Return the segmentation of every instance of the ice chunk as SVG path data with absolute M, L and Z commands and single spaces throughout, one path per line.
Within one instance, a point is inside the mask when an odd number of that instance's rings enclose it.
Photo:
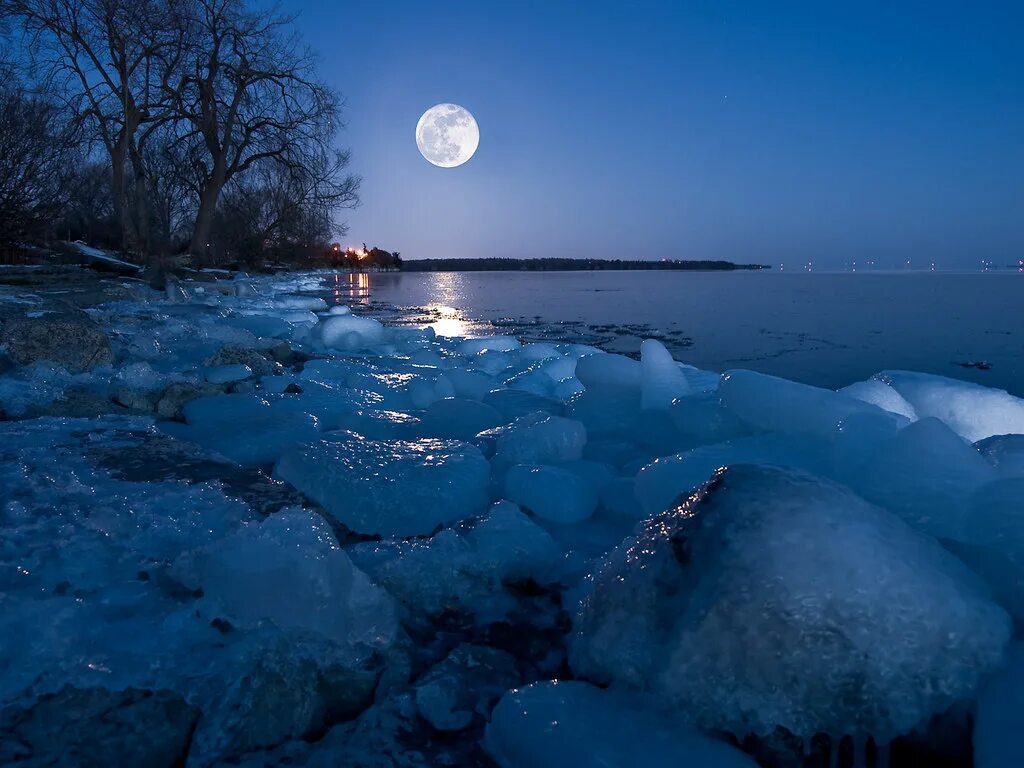
M 932 416 L 941 420 L 968 441 L 975 442 L 994 435 L 1011 433 L 1018 434 L 1024 433 L 1024 400 L 1013 396 L 1002 390 L 935 375 L 903 371 L 884 371 L 875 377 L 890 386 L 911 404 L 920 417 Z
M 254 628 L 264 619 L 284 629 L 299 629 L 316 632 L 338 642 L 388 646 L 393 640 L 397 627 L 393 603 L 384 591 L 372 585 L 364 574 L 353 567 L 347 555 L 338 546 L 326 521 L 315 513 L 297 508 L 279 512 L 258 523 L 246 525 L 233 535 L 178 559 L 175 572 L 189 588 L 202 590 L 201 609 L 208 619 L 225 618 L 237 627 Z
M 1006 435 L 996 435 L 977 442 L 975 446 L 978 450 L 996 469 L 999 474 L 1005 476 L 1024 476 L 1024 435 L 1010 434 Z
M 839 390 L 839 394 L 854 398 L 874 405 L 884 410 L 904 416 L 912 421 L 918 418 L 916 411 L 897 391 L 882 381 L 874 378 L 849 385 Z
M 806 470 L 822 474 L 828 467 L 828 445 L 821 440 L 806 436 L 775 434 L 753 436 L 701 447 L 672 456 L 661 457 L 646 465 L 637 473 L 634 488 L 636 497 L 646 514 L 651 515 L 664 511 L 681 494 L 688 494 L 706 482 L 718 468 L 738 464 L 758 464 Z
M 274 411 L 281 413 L 308 413 L 316 417 L 322 429 L 336 429 L 349 427 L 355 414 L 381 406 L 384 397 L 374 392 L 323 385 L 313 382 L 303 382 L 300 386 L 301 392 L 284 394 L 273 400 Z
M 914 423 L 899 431 L 892 440 L 876 449 L 859 474 L 848 478 L 848 482 L 866 498 L 898 514 L 908 522 L 936 536 L 964 540 L 967 533 L 967 502 L 971 494 L 980 486 L 996 478 L 995 470 L 977 451 L 938 419 L 928 417 Z
M 514 336 L 501 335 L 465 340 L 458 345 L 456 352 L 461 355 L 471 357 L 488 351 L 505 352 L 515 351 L 521 347 L 520 342 Z
M 747 435 L 751 430 L 732 411 L 724 407 L 716 393 L 699 393 L 682 397 L 673 402 L 669 412 L 671 419 L 680 435 L 700 445 L 717 443 Z
M 869 413 L 882 411 L 876 406 L 833 391 L 746 370 L 735 370 L 724 373 L 718 391 L 723 403 L 742 420 L 752 427 L 761 430 L 831 436 L 842 420 L 856 413 Z M 905 418 L 892 414 L 891 419 L 906 423 Z
M 892 514 L 868 504 L 844 487 L 803 473 L 763 467 L 739 466 L 724 470 L 705 488 L 664 513 L 646 521 L 603 561 L 577 620 L 570 661 L 577 675 L 605 683 L 618 683 L 652 694 L 660 703 L 681 709 L 706 728 L 743 734 L 769 734 L 781 726 L 808 740 L 814 733 L 871 735 L 881 744 L 921 724 L 962 698 L 970 698 L 979 682 L 999 664 L 1011 628 L 1006 613 L 989 599 L 974 575 L 932 539 L 912 529 Z
M 478 515 L 486 506 L 489 465 L 476 447 L 456 441 L 429 439 L 411 441 L 393 440 L 372 441 L 352 433 L 340 433 L 332 438 L 295 448 L 284 455 L 275 468 L 276 474 L 316 501 L 345 526 L 359 533 L 401 537 L 428 534 L 440 525 Z
M 1005 768 L 1020 763 L 1021 757 L 1020 737 L 1024 727 L 1024 645 L 1017 643 L 1011 647 L 1006 664 L 983 688 L 978 701 L 973 734 L 975 768 Z
M 556 463 L 582 458 L 582 451 L 587 439 L 586 430 L 580 422 L 539 412 L 521 417 L 506 427 L 502 427 L 496 443 L 497 454 L 505 461 L 511 463 Z
M 242 364 L 227 364 L 221 365 L 208 366 L 203 369 L 203 375 L 207 382 L 218 384 L 230 383 L 244 380 L 252 376 L 252 370 L 248 365 Z
M 290 334 L 291 326 L 281 318 L 274 315 L 258 314 L 235 314 L 224 318 L 223 322 L 228 325 L 246 330 L 258 337 L 281 338 Z
M 445 375 L 451 384 L 455 395 L 459 397 L 477 400 L 481 400 L 492 390 L 497 386 L 493 377 L 485 373 L 466 369 L 457 368 L 446 371 Z
M 513 467 L 508 471 L 505 483 L 506 497 L 546 520 L 558 523 L 577 523 L 590 517 L 596 508 L 599 496 L 593 486 L 577 474 L 565 469 L 547 466 L 536 466 L 520 464 Z
M 549 681 L 507 691 L 494 709 L 484 742 L 485 749 L 502 768 L 627 768 L 634 765 L 649 768 L 755 768 L 756 763 L 734 747 L 702 735 L 691 727 L 653 711 L 639 698 L 604 690 L 580 681 Z
M 233 394 L 191 400 L 184 405 L 186 424 L 165 421 L 160 425 L 163 430 L 176 438 L 196 443 L 235 462 L 246 465 L 270 464 L 274 462 L 292 445 L 316 439 L 319 435 L 318 421 L 312 415 L 302 412 L 287 412 L 272 406 L 264 399 L 253 395 Z
M 314 328 L 314 336 L 325 348 L 341 350 L 353 350 L 366 348 L 380 343 L 384 336 L 384 328 L 380 322 L 371 318 L 357 316 L 350 314 L 330 315 Z
M 582 385 L 588 389 L 622 389 L 639 394 L 641 388 L 642 376 L 641 363 L 624 355 L 602 353 L 583 356 L 577 361 L 575 373 Z
M 527 362 L 537 362 L 562 358 L 562 354 L 554 345 L 541 342 L 535 342 L 524 345 L 521 349 L 519 356 L 520 360 Z
M 503 583 L 532 579 L 538 583 L 548 583 L 549 574 L 561 554 L 551 536 L 510 502 L 503 501 L 494 505 L 485 517 L 458 531 L 447 529 L 425 542 L 416 540 L 396 543 L 367 543 L 357 545 L 350 550 L 354 561 L 371 574 L 374 580 L 407 605 L 429 614 L 437 614 L 455 607 L 475 614 L 482 620 L 496 620 L 515 604 L 514 597 L 503 589 Z
M 668 410 L 673 400 L 688 393 L 689 386 L 681 369 L 667 349 L 658 340 L 648 339 L 641 343 L 642 399 L 642 407 L 646 410 Z
M 430 405 L 423 414 L 417 432 L 422 435 L 435 437 L 472 440 L 478 433 L 505 423 L 502 416 L 496 409 L 479 401 L 460 398 L 446 398 Z
M 543 412 L 553 415 L 561 416 L 564 412 L 563 404 L 554 399 L 519 390 L 503 389 L 495 389 L 485 394 L 482 401 L 497 409 L 505 421 L 512 421 L 526 415 L 538 412 Z

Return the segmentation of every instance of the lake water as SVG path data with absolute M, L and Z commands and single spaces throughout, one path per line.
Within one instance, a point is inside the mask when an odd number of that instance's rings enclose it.
M 452 335 L 514 334 L 527 339 L 578 341 L 634 355 L 642 338 L 659 337 L 679 360 L 714 371 L 747 368 L 827 387 L 839 387 L 886 369 L 910 369 L 960 378 L 1024 394 L 1024 275 L 1013 273 L 921 273 L 623 272 L 340 273 L 327 278 L 329 295 L 388 321 L 431 324 L 438 333 Z

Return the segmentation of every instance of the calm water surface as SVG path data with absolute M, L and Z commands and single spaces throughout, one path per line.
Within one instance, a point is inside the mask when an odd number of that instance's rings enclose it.
M 344 273 L 328 277 L 327 286 L 335 300 L 355 303 L 389 321 L 431 324 L 438 333 L 452 335 L 513 333 L 524 338 L 581 341 L 613 351 L 635 354 L 643 337 L 659 337 L 681 361 L 714 371 L 745 368 L 836 388 L 886 369 L 913 369 L 966 379 L 1024 394 L 1024 276 L 1013 273 L 893 273 L 605 272 Z

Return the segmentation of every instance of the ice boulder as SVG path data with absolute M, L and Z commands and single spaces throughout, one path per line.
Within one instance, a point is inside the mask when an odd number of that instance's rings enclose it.
M 182 555 L 175 564 L 175 574 L 188 587 L 201 591 L 200 609 L 209 620 L 221 618 L 240 628 L 254 628 L 266 620 L 281 628 L 315 632 L 337 642 L 386 647 L 393 640 L 397 627 L 393 604 L 389 596 L 353 566 L 345 552 L 338 545 L 326 521 L 318 515 L 300 508 L 280 511 L 262 521 L 243 525 L 237 532 L 202 549 Z
M 997 478 L 995 470 L 976 449 L 939 420 L 928 416 L 898 431 L 894 438 L 873 451 L 871 458 L 857 475 L 847 478 L 847 482 L 865 498 L 898 514 L 908 522 L 938 537 L 964 540 L 969 522 L 967 518 L 967 502 L 974 491 L 982 485 Z
M 549 681 L 507 691 L 494 709 L 484 742 L 485 749 L 501 768 L 627 768 L 637 765 L 646 768 L 755 768 L 756 763 L 734 747 L 701 734 L 692 727 L 652 710 L 640 698 L 601 689 L 581 681 Z
M 207 382 L 215 384 L 225 384 L 244 380 L 249 378 L 253 375 L 253 371 L 248 365 L 242 364 L 227 364 L 223 365 L 216 365 L 205 367 L 202 372 L 204 377 Z
M 996 469 L 999 474 L 1005 476 L 1024 476 L 1024 435 L 1016 434 L 1002 434 L 993 436 L 977 442 L 975 446 L 978 450 Z
M 878 380 L 888 385 L 908 402 L 920 417 L 932 416 L 939 419 L 968 441 L 974 442 L 998 434 L 1024 434 L 1024 400 L 1013 396 L 1002 390 L 935 375 L 904 371 L 885 371 L 875 376 Z
M 336 519 L 351 530 L 364 534 L 405 537 L 428 534 L 441 525 L 477 515 L 485 509 L 490 466 L 476 447 L 459 441 L 434 439 L 404 440 L 368 440 L 354 433 L 343 432 L 324 440 L 300 446 L 286 453 L 276 465 L 275 475 L 287 481 L 321 505 Z
M 293 445 L 316 439 L 319 434 L 318 422 L 314 416 L 300 411 L 289 412 L 273 406 L 264 398 L 246 394 L 233 394 L 193 399 L 184 404 L 185 424 L 173 422 L 161 422 L 161 429 L 179 439 L 190 441 L 243 465 L 271 464 Z
M 681 368 L 663 344 L 653 339 L 646 339 L 641 344 L 641 398 L 642 408 L 646 410 L 668 410 L 674 399 L 688 393 L 689 386 Z
M 913 406 L 909 403 L 894 389 L 884 382 L 877 379 L 872 379 L 865 381 L 857 382 L 838 390 L 839 394 L 854 398 L 874 405 L 884 410 L 904 416 L 912 421 L 917 419 L 918 415 Z
M 484 352 L 494 351 L 501 352 L 510 352 L 520 348 L 520 343 L 514 336 L 501 335 L 465 340 L 458 345 L 456 352 L 461 355 L 468 357 L 474 356 Z
M 718 443 L 750 434 L 750 428 L 731 411 L 723 406 L 716 392 L 700 392 L 681 397 L 674 401 L 669 410 L 670 417 L 679 435 L 699 445 Z
M 805 470 L 821 474 L 828 468 L 828 446 L 823 440 L 801 435 L 766 434 L 752 436 L 701 447 L 677 454 L 658 458 L 641 468 L 634 481 L 635 496 L 647 515 L 661 513 L 682 494 L 688 494 L 704 484 L 718 468 L 738 464 L 758 464 Z
M 1006 663 L 984 687 L 978 701 L 973 736 L 975 768 L 1005 768 L 1019 763 L 1021 759 L 1020 737 L 1024 729 L 1024 645 L 1018 643 L 1012 646 Z
M 926 722 L 961 698 L 970 698 L 981 680 L 999 665 L 1010 631 L 1009 617 L 990 598 L 975 576 L 933 539 L 916 531 L 891 514 L 860 499 L 847 488 L 804 473 L 764 467 L 738 466 L 720 472 L 706 487 L 637 527 L 637 532 L 603 560 L 577 619 L 570 660 L 577 675 L 600 682 L 619 684 L 653 695 L 660 704 L 680 709 L 708 729 L 768 735 L 780 726 L 807 740 L 815 734 L 872 736 L 881 744 Z
M 521 464 L 511 468 L 506 475 L 505 484 L 506 497 L 547 521 L 558 523 L 578 523 L 592 516 L 598 504 L 598 492 L 592 484 L 578 474 L 566 469 L 548 466 L 537 466 Z
M 641 363 L 631 358 L 617 354 L 600 353 L 583 356 L 577 361 L 575 375 L 586 389 L 611 390 L 626 390 L 627 392 L 639 394 L 643 377 Z
M 496 503 L 484 517 L 461 526 L 458 530 L 445 529 L 427 541 L 371 542 L 356 545 L 350 551 L 355 562 L 371 574 L 372 578 L 412 610 L 435 614 L 454 608 L 476 615 L 481 621 L 498 621 L 516 602 L 502 587 L 506 583 L 531 579 L 537 583 L 547 583 L 561 553 L 551 536 L 510 501 Z
M 379 321 L 369 318 L 357 316 L 350 314 L 331 315 L 321 321 L 314 329 L 314 337 L 327 349 L 352 350 L 367 348 L 380 343 L 384 336 L 384 327 Z
M 579 421 L 537 412 L 519 418 L 508 426 L 500 428 L 496 443 L 497 456 L 510 463 L 555 463 L 580 459 L 587 439 L 586 429 Z
M 461 398 L 445 398 L 430 405 L 423 413 L 417 430 L 421 435 L 434 437 L 471 440 L 480 432 L 496 427 L 504 423 L 504 419 L 496 409 L 480 401 Z
M 483 402 L 497 409 L 502 414 L 504 421 L 512 421 L 526 415 L 541 412 L 559 416 L 563 415 L 564 409 L 563 404 L 552 398 L 514 389 L 496 389 L 492 387 L 492 391 L 487 392 L 483 397 Z M 476 372 L 465 372 L 471 374 L 483 375 Z
M 856 413 L 877 412 L 881 410 L 875 405 L 833 391 L 746 370 L 733 370 L 723 374 L 718 391 L 724 405 L 749 426 L 760 430 L 830 436 L 842 420 Z M 892 414 L 891 418 L 906 423 L 906 417 Z

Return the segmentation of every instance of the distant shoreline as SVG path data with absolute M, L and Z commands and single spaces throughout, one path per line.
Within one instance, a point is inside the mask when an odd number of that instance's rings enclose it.
M 624 270 L 673 270 L 706 271 L 761 270 L 771 269 L 770 265 L 752 264 L 738 264 L 726 261 L 710 260 L 662 260 L 656 261 L 605 259 L 542 258 L 532 259 L 495 258 L 430 258 L 426 259 L 407 259 L 402 262 L 401 272 L 472 271 L 579 271 Z

